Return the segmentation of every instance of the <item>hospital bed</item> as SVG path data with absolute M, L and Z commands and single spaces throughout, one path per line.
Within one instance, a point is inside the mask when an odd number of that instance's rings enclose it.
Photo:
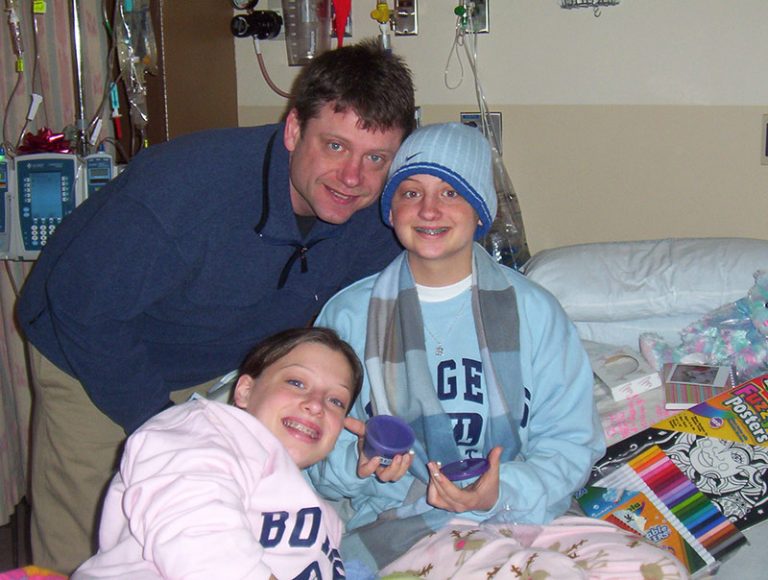
M 679 330 L 720 306 L 742 298 L 753 284 L 755 271 L 768 269 L 768 241 L 738 238 L 686 238 L 673 239 L 584 244 L 562 247 L 538 252 L 523 268 L 525 274 L 555 295 L 575 324 L 582 339 L 617 346 L 629 346 L 639 351 L 639 335 L 645 332 L 655 332 L 672 344 L 679 342 Z M 614 401 L 605 385 L 595 384 L 595 397 L 608 445 L 624 439 L 672 413 L 664 409 L 664 390 L 658 388 L 623 401 Z M 721 564 L 717 577 L 752 579 L 765 578 L 763 546 L 768 545 L 768 521 L 764 521 L 744 531 L 749 544 L 741 548 Z

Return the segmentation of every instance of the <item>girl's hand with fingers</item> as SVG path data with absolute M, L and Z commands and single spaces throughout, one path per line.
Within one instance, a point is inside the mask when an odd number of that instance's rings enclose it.
M 365 422 L 348 416 L 345 420 L 345 428 L 357 436 L 358 459 L 357 474 L 359 478 L 365 478 L 374 475 L 382 482 L 389 482 L 398 481 L 407 472 L 411 465 L 412 461 L 412 453 L 399 454 L 394 456 L 390 464 L 386 466 L 381 465 L 381 458 L 377 456 L 369 459 L 363 452 L 363 445 L 366 429 Z
M 427 464 L 430 475 L 430 479 L 427 492 L 427 502 L 433 507 L 457 513 L 469 511 L 488 511 L 496 504 L 499 494 L 499 481 L 500 459 L 503 447 L 494 447 L 487 456 L 489 464 L 488 470 L 473 483 L 464 488 L 460 488 L 441 473 L 439 465 L 434 461 Z

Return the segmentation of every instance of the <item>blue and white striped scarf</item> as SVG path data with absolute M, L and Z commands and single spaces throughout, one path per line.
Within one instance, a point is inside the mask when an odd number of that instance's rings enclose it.
M 430 507 L 425 499 L 428 480 L 427 461 L 438 459 L 444 463 L 462 459 L 455 441 L 450 417 L 443 411 L 427 362 L 422 314 L 414 282 L 405 251 L 379 275 L 374 286 L 368 312 L 365 363 L 371 388 L 372 406 L 375 414 L 392 414 L 404 418 L 416 433 L 415 454 L 410 471 L 415 477 L 405 502 L 401 507 L 382 513 L 376 521 L 355 531 L 356 539 L 351 538 L 356 552 L 364 546 L 380 568 L 392 561 L 422 537 L 439 528 L 455 514 Z M 502 461 L 511 461 L 520 451 L 519 427 L 527 422 L 525 399 L 520 365 L 519 328 L 516 293 L 501 267 L 476 243 L 473 250 L 472 309 L 482 360 L 489 414 L 486 419 L 484 456 L 496 445 L 504 446 Z

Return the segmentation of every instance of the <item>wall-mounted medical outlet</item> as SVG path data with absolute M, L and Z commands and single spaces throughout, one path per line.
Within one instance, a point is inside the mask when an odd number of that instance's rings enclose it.
M 418 35 L 418 0 L 395 0 L 394 6 L 394 29 L 396 35 Z
M 762 139 L 761 160 L 762 165 L 768 165 L 768 114 L 762 115 Z
M 489 112 L 487 114 L 491 128 L 498 141 L 498 153 L 503 155 L 502 146 L 502 121 L 500 112 Z M 460 112 L 460 119 L 461 123 L 470 126 L 475 127 L 483 132 L 491 141 L 491 138 L 483 129 L 481 113 L 477 112 Z
M 282 9 L 282 0 L 268 0 L 268 9 L 277 12 L 283 18 Z M 329 0 L 330 4 L 330 17 L 331 37 L 336 39 L 336 32 L 333 26 L 334 18 L 335 20 L 335 12 L 333 3 Z M 344 38 L 352 37 L 352 16 L 350 12 L 345 27 Z M 285 22 L 283 19 L 283 26 L 279 34 L 274 38 L 278 40 L 284 40 L 285 36 L 284 32 Z
M 273 11 L 266 10 L 262 11 L 253 11 L 246 14 L 236 14 L 231 21 L 230 28 L 233 35 L 240 38 L 253 37 L 263 40 L 276 38 L 282 30 L 283 23 L 281 15 Z
M 460 0 L 467 13 L 468 17 L 468 28 L 471 21 L 471 30 L 477 33 L 490 33 L 490 17 L 488 5 L 489 0 Z

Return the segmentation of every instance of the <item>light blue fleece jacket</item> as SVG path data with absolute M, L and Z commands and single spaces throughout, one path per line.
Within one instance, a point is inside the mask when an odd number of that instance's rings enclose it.
M 572 494 L 585 482 L 591 466 L 605 452 L 605 439 L 594 404 L 592 371 L 576 330 L 555 298 L 545 290 L 512 269 L 501 267 L 516 290 L 520 324 L 520 352 L 523 380 L 530 393 L 530 420 L 518 429 L 521 446 L 516 459 L 502 464 L 499 499 L 494 507 L 486 512 L 468 512 L 460 515 L 479 521 L 499 516 L 518 523 L 545 523 L 564 513 L 570 504 Z M 375 478 L 362 479 L 356 476 L 357 457 L 356 436 L 343 431 L 335 448 L 326 460 L 309 469 L 309 476 L 318 491 L 330 499 L 349 498 L 352 511 L 346 514 L 348 532 L 373 521 L 384 511 L 401 506 L 413 479 L 409 472 L 396 483 L 381 483 Z M 333 328 L 350 343 L 362 360 L 364 353 L 368 306 L 377 274 L 351 285 L 334 296 L 321 311 L 315 325 Z M 370 416 L 371 389 L 366 376 L 361 394 L 349 415 L 365 420 Z M 423 503 L 414 509 L 433 509 Z

